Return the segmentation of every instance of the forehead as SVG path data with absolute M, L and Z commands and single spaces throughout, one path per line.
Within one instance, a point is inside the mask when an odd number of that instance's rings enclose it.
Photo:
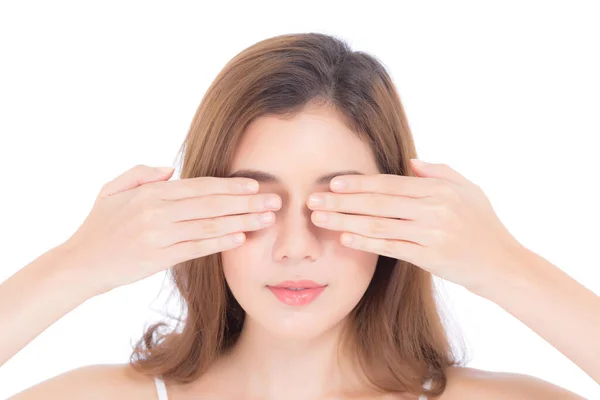
M 376 174 L 378 171 L 372 149 L 344 124 L 343 119 L 336 111 L 328 107 L 313 107 L 301 112 L 289 119 L 274 115 L 261 116 L 248 125 L 236 150 L 229 174 L 235 173 L 240 170 L 258 170 L 267 173 L 261 175 L 260 171 L 254 178 L 268 183 L 283 184 L 290 182 L 325 184 L 338 172 L 349 173 Z

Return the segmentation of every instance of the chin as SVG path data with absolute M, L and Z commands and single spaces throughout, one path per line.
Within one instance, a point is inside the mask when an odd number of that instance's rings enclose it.
M 337 320 L 332 321 L 331 315 L 326 315 L 322 313 L 323 309 L 319 310 L 298 310 L 280 309 L 267 313 L 262 312 L 259 321 L 260 325 L 271 334 L 279 338 L 284 338 L 298 340 L 310 340 L 321 336 L 336 326 Z
M 279 321 L 282 323 L 271 323 L 270 325 L 265 327 L 272 335 L 278 338 L 283 339 L 297 340 L 301 341 L 310 340 L 320 337 L 326 332 L 328 328 L 319 326 L 315 324 L 308 326 L 305 324 L 299 324 L 288 321 L 287 322 Z

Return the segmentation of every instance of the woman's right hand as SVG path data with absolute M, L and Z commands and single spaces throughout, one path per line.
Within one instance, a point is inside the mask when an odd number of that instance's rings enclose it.
M 272 211 L 281 208 L 281 198 L 273 193 L 257 193 L 258 185 L 253 189 L 244 190 L 244 184 L 257 181 L 244 178 L 201 177 L 168 181 L 174 171 L 160 172 L 156 169 L 143 165 L 138 165 L 104 185 L 85 221 L 71 237 L 60 246 L 66 251 L 72 271 L 94 286 L 95 293 L 100 294 L 126 284 L 133 283 L 184 261 L 238 247 L 245 241 L 244 231 L 255 231 L 274 223 L 275 215 Z M 264 202 L 273 196 L 277 201 L 273 207 L 268 207 Z M 259 220 L 260 215 L 271 216 L 271 221 L 264 223 Z M 241 233 L 242 242 L 234 242 L 235 233 Z

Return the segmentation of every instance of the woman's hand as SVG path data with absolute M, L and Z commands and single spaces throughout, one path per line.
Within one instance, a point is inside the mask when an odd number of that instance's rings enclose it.
M 323 200 L 320 204 L 312 202 L 310 197 L 307 204 L 313 211 L 312 220 L 317 226 L 342 232 L 341 242 L 349 247 L 407 261 L 436 275 L 472 290 L 482 285 L 518 271 L 511 271 L 519 264 L 514 261 L 523 254 L 524 249 L 501 223 L 484 192 L 476 185 L 445 164 L 425 164 L 421 166 L 414 162 L 412 167 L 417 177 L 381 174 L 373 175 L 343 175 L 332 180 L 330 184 L 332 192 L 313 193 Z M 345 181 L 348 185 L 343 189 L 336 186 L 336 181 Z M 326 216 L 328 220 L 321 222 L 320 216 Z M 349 243 L 345 242 L 346 237 L 353 240 Z
M 103 186 L 88 216 L 76 232 L 65 242 L 37 258 L 0 285 L 0 325 L 6 334 L 0 341 L 0 366 L 56 321 L 86 300 L 120 286 L 137 281 L 184 261 L 240 246 L 244 241 L 234 242 L 235 233 L 240 233 L 245 240 L 244 231 L 258 230 L 273 223 L 276 216 L 270 210 L 279 209 L 281 200 L 277 194 L 257 193 L 258 186 L 247 188 L 241 184 L 257 182 L 246 178 L 201 177 L 168 181 L 174 170 L 161 171 L 139 164 Z M 265 223 L 260 220 L 260 214 L 270 215 L 271 220 Z M 274 197 L 277 201 L 275 205 L 265 204 L 265 200 Z
M 274 222 L 275 214 L 269 210 L 277 210 L 281 205 L 281 200 L 277 194 L 258 193 L 258 182 L 245 178 L 201 177 L 168 181 L 173 171 L 165 173 L 140 164 L 103 186 L 91 211 L 79 229 L 61 246 L 69 259 L 68 265 L 76 266 L 70 273 L 84 276 L 83 282 L 91 282 L 102 293 L 119 286 L 135 282 L 179 263 L 240 246 L 245 240 L 244 231 L 254 231 L 269 226 Z M 274 206 L 267 205 L 266 200 L 273 197 L 277 200 Z M 260 219 L 262 214 L 271 218 L 265 222 Z M 241 237 L 241 241 L 235 242 L 236 233 Z M 255 183 L 255 187 L 247 187 L 246 183 Z
M 557 267 L 517 242 L 500 221 L 482 190 L 445 164 L 412 164 L 417 177 L 378 174 L 369 176 L 349 175 L 334 178 L 330 185 L 333 193 L 317 193 L 324 198 L 320 205 L 313 205 L 309 198 L 308 207 L 315 210 L 311 219 L 318 226 L 343 232 L 341 240 L 348 236 L 353 239 L 349 247 L 407 261 L 440 277 L 461 285 L 473 292 L 492 301 L 524 323 L 581 368 L 600 385 L 600 297 L 570 277 Z M 347 189 L 340 189 L 334 184 L 339 180 L 347 181 Z M 328 216 L 328 222 L 318 222 L 320 213 Z

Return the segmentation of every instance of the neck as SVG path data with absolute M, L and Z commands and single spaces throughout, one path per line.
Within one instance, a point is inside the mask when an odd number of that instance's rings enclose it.
M 235 382 L 235 389 L 249 398 L 299 400 L 337 396 L 350 393 L 365 392 L 364 385 L 360 383 L 361 376 L 353 361 L 347 357 L 353 353 L 341 348 L 338 352 L 343 323 L 337 325 L 319 336 L 309 338 L 285 337 L 274 335 L 247 316 L 242 332 L 234 347 L 222 357 L 221 365 L 226 365 L 231 382 Z

